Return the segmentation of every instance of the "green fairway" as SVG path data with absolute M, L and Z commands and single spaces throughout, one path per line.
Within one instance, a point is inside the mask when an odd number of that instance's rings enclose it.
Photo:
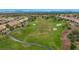
M 37 46 L 30 46 L 26 44 L 22 44 L 14 41 L 9 38 L 10 37 L 0 35 L 0 50 L 16 50 L 14 49 L 18 50 L 16 49 L 20 50 L 24 50 L 27 49 L 25 50 L 33 49 L 31 50 L 38 49 L 42 49 L 43 50 L 45 48 L 41 48 Z
M 23 49 L 31 49 L 29 50 L 36 49 L 34 50 L 38 49 L 39 50 L 46 49 L 46 50 L 50 48 L 53 49 L 61 49 L 62 45 L 62 43 L 60 39 L 61 38 L 61 34 L 63 30 L 67 29 L 66 21 L 60 20 L 57 19 L 53 17 L 51 19 L 51 17 L 47 19 L 41 17 L 37 17 L 34 21 L 30 21 L 28 25 L 29 26 L 26 26 L 22 29 L 17 29 L 17 31 L 13 31 L 11 34 L 11 35 L 24 42 L 28 42 L 30 45 L 30 43 L 34 43 L 37 44 Z M 36 45 L 40 45 L 39 44 L 43 46 L 46 46 L 48 48 L 41 47 Z

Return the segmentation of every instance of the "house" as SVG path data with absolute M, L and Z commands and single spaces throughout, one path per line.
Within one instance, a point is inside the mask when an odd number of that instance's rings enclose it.
M 21 27 L 22 25 L 19 21 L 15 20 L 9 22 L 5 25 L 9 28 L 11 29 L 9 30 L 12 30 L 18 27 Z
M 12 30 L 16 28 L 24 26 L 26 23 L 26 21 L 29 19 L 26 17 L 22 19 L 19 19 L 15 20 L 17 19 L 10 21 L 6 24 L 7 28 L 11 28 L 9 29 Z
M 23 26 L 27 24 L 27 20 L 29 19 L 22 19 L 18 21 L 21 23 L 22 27 Z
M 1 25 L 0 26 L 0 34 L 6 34 L 9 30 L 6 26 L 5 24 Z

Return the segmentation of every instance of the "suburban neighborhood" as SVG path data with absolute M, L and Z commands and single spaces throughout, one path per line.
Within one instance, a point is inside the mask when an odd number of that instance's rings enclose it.
M 26 22 L 28 19 L 28 17 L 23 18 L 25 17 L 18 17 L 20 18 L 14 17 L 8 18 L 10 17 L 7 18 L 2 16 L 1 18 L 0 16 L 0 34 L 5 34 L 10 31 L 12 30 L 10 29 L 15 29 L 15 28 L 24 26 Z

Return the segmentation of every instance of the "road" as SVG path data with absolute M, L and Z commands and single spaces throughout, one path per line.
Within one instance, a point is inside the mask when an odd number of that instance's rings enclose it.
M 79 19 L 72 17 L 60 16 L 59 17 L 71 20 L 72 21 L 79 23 Z

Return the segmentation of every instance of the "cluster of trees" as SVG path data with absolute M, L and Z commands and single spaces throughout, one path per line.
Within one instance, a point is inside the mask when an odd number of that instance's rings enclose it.
M 37 17 L 35 16 L 29 16 L 28 19 L 28 21 L 32 21 L 36 20 Z
M 76 49 L 77 47 L 76 48 L 76 43 L 74 42 L 79 41 L 79 31 L 77 30 L 75 30 L 73 31 L 72 32 L 68 34 L 68 38 L 70 39 L 71 43 L 71 49 Z

